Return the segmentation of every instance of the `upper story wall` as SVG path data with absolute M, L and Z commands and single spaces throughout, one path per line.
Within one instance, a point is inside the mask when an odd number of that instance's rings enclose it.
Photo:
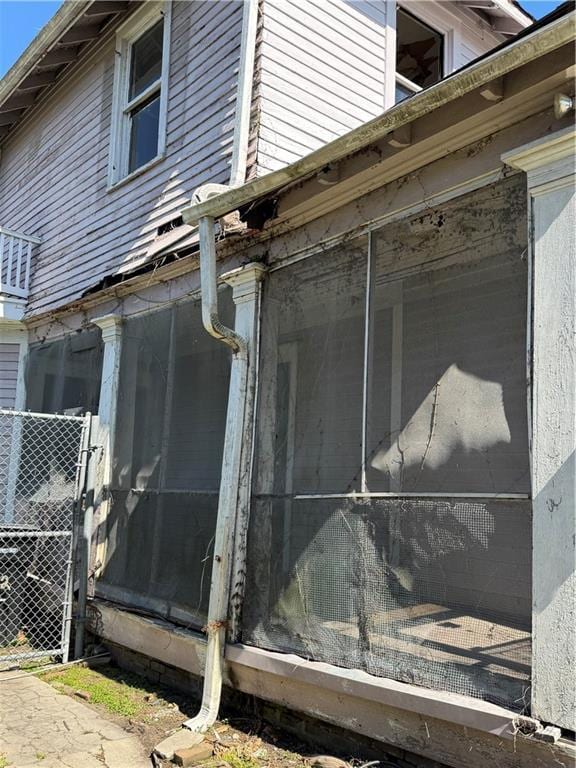
M 137 262 L 146 254 L 160 227 L 176 218 L 196 187 L 207 182 L 228 183 L 233 152 L 243 17 L 242 1 L 174 0 L 172 14 L 165 159 L 112 189 L 108 187 L 115 59 L 115 31 L 111 30 L 90 57 L 77 65 L 24 120 L 4 144 L 0 168 L 0 225 L 43 239 L 34 252 L 29 316 L 66 305 L 105 277 Z M 249 173 L 262 175 L 294 161 L 379 114 L 394 103 L 396 46 L 395 31 L 396 4 L 390 0 L 260 0 L 256 61 L 254 75 Z M 499 42 L 486 23 L 458 4 L 431 0 L 407 0 L 401 4 L 444 35 L 444 73 L 448 73 Z
M 210 181 L 228 183 L 233 142 L 242 17 L 242 2 L 174 1 L 172 13 L 166 147 L 165 158 L 139 176 L 109 191 L 107 173 L 110 147 L 111 113 L 115 55 L 115 34 L 109 34 L 95 53 L 67 77 L 4 144 L 0 167 L 0 222 L 6 227 L 41 237 L 43 243 L 35 249 L 29 313 L 40 313 L 79 298 L 83 291 L 123 265 L 142 256 L 156 236 L 159 226 L 177 217 L 197 185 Z
M 262 0 L 258 52 L 255 77 L 255 98 L 260 119 L 252 173 L 260 176 L 294 161 L 381 113 L 395 103 L 396 28 L 396 2 L 391 0 Z M 435 0 L 406 0 L 399 5 L 444 36 L 443 71 L 445 76 L 502 42 L 503 38 L 491 31 L 489 25 L 473 13 L 454 2 L 439 2 Z
M 385 0 L 355 2 L 351 0 L 331 0 L 321 3 L 310 0 L 263 0 L 261 43 L 256 74 L 260 106 L 260 123 L 257 162 L 259 175 L 274 170 L 294 161 L 382 112 L 385 107 L 385 77 L 387 48 L 393 43 L 387 23 L 389 8 Z

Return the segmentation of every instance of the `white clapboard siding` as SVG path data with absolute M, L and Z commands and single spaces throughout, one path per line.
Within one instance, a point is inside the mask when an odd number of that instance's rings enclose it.
M 140 261 L 162 225 L 176 218 L 196 187 L 207 182 L 228 183 L 233 146 L 242 17 L 242 1 L 178 0 L 173 5 L 166 158 L 144 173 L 110 191 L 107 186 L 115 49 L 114 33 L 110 31 L 87 61 L 79 63 L 5 143 L 0 176 L 0 224 L 42 238 L 42 245 L 35 251 L 29 312 L 38 314 L 74 301 L 105 277 Z M 395 3 L 390 0 L 261 0 L 248 160 L 248 176 L 279 169 L 383 112 L 390 89 L 386 61 L 393 69 L 394 53 L 389 43 L 394 37 Z M 499 42 L 478 17 L 454 3 L 410 0 L 413 11 L 436 15 L 439 27 L 452 29 L 454 46 L 452 68 L 458 68 Z
M 36 313 L 61 306 L 75 299 L 106 276 L 145 254 L 160 225 L 177 217 L 199 183 L 212 182 L 228 183 L 232 150 L 242 19 L 241 1 L 218 2 L 180 1 L 173 4 L 166 158 L 136 178 L 110 191 L 107 187 L 107 176 L 115 52 L 113 34 L 101 46 L 97 54 L 71 74 L 4 145 L 0 178 L 0 224 L 43 238 L 35 254 L 29 311 Z
M 13 343 L 0 343 L 0 408 L 14 408 L 16 399 L 20 345 Z
M 294 161 L 381 113 L 390 100 L 386 101 L 385 94 L 394 92 L 395 36 L 392 29 L 395 24 L 395 1 L 389 0 L 263 0 L 256 78 L 259 127 L 255 145 L 255 173 L 261 176 Z M 401 5 L 446 35 L 446 74 L 463 66 L 500 43 L 503 39 L 492 32 L 485 21 L 462 5 L 444 0 L 409 0 Z
M 463 24 L 460 28 L 460 33 L 458 37 L 458 44 L 455 51 L 455 69 L 460 68 L 497 45 L 500 41 L 493 35 L 468 25 Z
M 385 0 L 349 2 L 344 0 L 264 0 L 260 52 L 258 67 L 260 126 L 257 149 L 257 173 L 261 175 L 294 161 L 381 113 L 385 103 L 385 63 L 387 40 L 390 36 L 387 26 L 388 5 Z

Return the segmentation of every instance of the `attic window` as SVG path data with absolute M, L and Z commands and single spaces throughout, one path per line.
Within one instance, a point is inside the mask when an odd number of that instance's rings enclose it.
M 116 46 L 116 64 L 112 121 L 112 147 L 110 164 L 109 183 L 113 185 L 137 172 L 141 171 L 164 155 L 168 78 L 168 52 L 170 36 L 170 3 L 149 2 L 123 25 L 117 33 Z
M 441 33 L 437 31 L 401 8 L 397 8 L 396 88 L 396 102 L 400 101 L 416 92 L 437 82 L 443 77 L 443 59 L 444 37 Z

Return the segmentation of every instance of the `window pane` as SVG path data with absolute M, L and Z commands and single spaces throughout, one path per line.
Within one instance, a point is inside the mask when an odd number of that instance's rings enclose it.
M 250 518 L 242 642 L 426 687 L 463 693 L 520 710 L 530 681 L 531 627 L 531 500 L 426 498 L 427 492 L 528 491 L 525 349 L 526 326 L 526 205 L 522 177 L 515 177 L 373 232 L 369 343 L 367 347 L 367 478 L 369 491 L 398 491 L 399 498 L 338 497 L 338 493 L 358 487 L 356 458 L 360 439 L 365 263 L 363 239 L 272 273 L 265 288 L 259 390 L 257 471 Z M 333 492 L 336 496 L 294 497 L 301 491 Z M 422 497 L 408 499 L 402 492 L 414 490 Z
M 214 340 L 203 328 L 201 320 L 201 307 L 199 303 L 187 302 L 176 307 L 174 325 L 174 373 L 172 389 L 167 466 L 165 476 L 166 488 L 192 488 L 198 490 L 219 490 L 230 373 L 230 354 L 227 346 Z M 234 309 L 230 289 L 220 293 L 219 305 L 222 322 L 229 327 L 234 327 Z
M 129 172 L 134 171 L 156 157 L 158 150 L 159 118 L 160 94 L 158 94 L 131 113 L 131 132 L 130 143 Z
M 361 237 L 341 247 L 272 273 L 265 290 L 260 380 L 261 394 L 259 421 L 258 486 L 261 493 L 336 492 L 359 490 L 362 458 L 362 415 L 365 289 L 366 279 L 367 238 Z
M 395 88 L 395 103 L 397 103 L 413 95 L 414 95 L 414 91 L 409 90 L 409 89 L 397 82 Z
M 370 491 L 465 493 L 521 493 L 530 491 L 528 459 L 526 398 L 526 262 L 522 255 L 527 245 L 518 220 L 524 210 L 522 183 L 513 180 L 470 195 L 442 208 L 441 213 L 426 214 L 388 227 L 375 235 L 374 345 L 368 417 L 368 485 Z
M 397 14 L 397 48 L 396 71 L 421 87 L 425 87 L 436 83 L 442 76 L 443 36 L 405 11 L 398 9 Z
M 405 499 L 311 499 L 286 500 L 254 497 L 250 516 L 242 643 L 287 653 L 417 685 L 464 694 L 521 710 L 530 680 L 531 644 L 531 504 L 529 500 Z
M 123 327 L 122 346 L 117 409 L 116 442 L 114 461 L 114 487 L 141 489 L 159 487 L 159 466 L 161 457 L 164 408 L 166 397 L 172 315 L 171 310 L 161 310 L 125 320 Z
M 162 20 L 142 35 L 132 46 L 129 99 L 132 100 L 153 83 L 160 78 L 162 65 L 163 31 L 163 22 Z

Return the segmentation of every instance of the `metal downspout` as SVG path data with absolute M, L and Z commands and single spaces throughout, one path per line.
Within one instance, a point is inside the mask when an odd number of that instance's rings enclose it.
M 233 354 L 229 390 L 225 437 L 215 539 L 207 628 L 207 646 L 204 682 L 201 709 L 195 717 L 185 722 L 184 726 L 196 732 L 203 732 L 214 723 L 218 715 L 223 681 L 223 664 L 229 600 L 229 587 L 232 562 L 234 532 L 240 473 L 240 466 L 244 427 L 248 366 L 248 346 L 246 340 L 220 321 L 218 313 L 214 219 L 208 216 L 199 220 L 200 254 L 200 268 L 203 324 L 209 334 L 231 347 Z

